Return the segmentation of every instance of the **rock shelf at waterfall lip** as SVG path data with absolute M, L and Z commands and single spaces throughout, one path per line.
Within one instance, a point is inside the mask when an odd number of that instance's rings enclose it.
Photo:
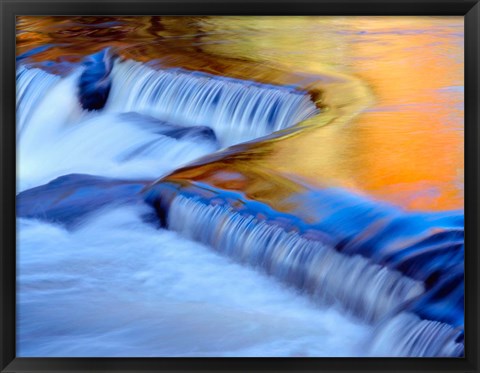
M 124 111 L 134 111 L 174 123 L 187 126 L 204 125 L 211 127 L 224 147 L 243 142 L 255 140 L 276 131 L 291 127 L 317 114 L 318 109 L 308 93 L 291 86 L 274 85 L 180 69 L 166 69 L 154 70 L 142 64 L 129 60 L 115 64 L 111 72 L 112 88 L 104 110 L 115 112 Z
M 120 61 L 115 53 L 108 48 L 85 58 L 70 74 L 81 70 L 78 80 L 78 101 L 85 111 L 115 112 L 120 113 L 127 111 L 145 114 L 173 124 L 187 126 L 207 126 L 213 129 L 223 147 L 227 147 L 240 143 L 256 141 L 273 133 L 294 127 L 301 122 L 319 114 L 320 110 L 311 93 L 296 85 L 278 85 L 188 70 L 181 68 L 152 69 L 144 64 L 129 60 Z M 30 80 L 52 77 L 51 84 L 55 84 L 58 76 L 44 72 L 38 64 L 30 65 L 26 61 L 17 67 L 17 78 L 22 74 L 38 75 Z M 29 86 L 21 88 L 21 92 L 26 92 Z M 148 82 L 144 76 L 149 76 Z M 184 93 L 178 94 L 178 89 Z
M 78 68 L 81 72 L 78 81 L 78 99 L 84 110 L 104 111 L 121 113 L 127 111 L 146 114 L 161 120 L 184 126 L 194 126 L 203 125 L 212 128 L 224 147 L 244 142 L 255 141 L 274 132 L 289 128 L 318 114 L 319 110 L 310 93 L 294 85 L 279 85 L 263 83 L 179 68 L 153 69 L 143 64 L 131 60 L 119 61 L 115 53 L 108 48 L 85 58 Z M 26 62 L 17 67 L 17 77 L 31 69 L 38 70 L 38 76 L 53 76 L 36 67 L 31 67 Z M 22 88 L 21 92 L 25 92 L 29 86 Z M 30 75 L 36 74 L 31 70 Z

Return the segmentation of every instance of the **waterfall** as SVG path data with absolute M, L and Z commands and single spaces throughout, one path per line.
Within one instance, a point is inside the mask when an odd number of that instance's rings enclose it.
M 333 324 L 347 315 L 352 316 L 348 329 L 370 327 L 372 339 L 368 349 L 371 356 L 463 356 L 463 213 L 412 213 L 344 191 L 310 190 L 294 196 L 296 211 L 284 214 L 265 203 L 249 199 L 242 192 L 227 191 L 199 182 L 161 180 L 149 185 L 152 180 L 226 146 L 254 139 L 296 124 L 319 112 L 308 93 L 296 89 L 178 69 L 153 69 L 136 61 L 116 61 L 108 50 L 87 58 L 63 78 L 26 65 L 17 67 L 17 133 L 18 179 L 17 212 L 26 240 L 20 235 L 19 246 L 37 252 L 37 236 L 50 254 L 57 248 L 57 237 L 61 237 L 69 252 L 60 252 L 76 264 L 75 252 L 87 247 L 89 251 L 79 279 L 59 265 L 61 276 L 83 280 L 85 272 L 103 284 L 103 272 L 89 262 L 97 259 L 97 238 L 103 240 L 100 245 L 108 273 L 115 278 L 118 246 L 126 255 L 139 257 L 137 240 L 152 249 L 134 270 L 138 279 L 131 277 L 130 259 L 125 261 L 119 284 L 127 277 L 132 283 L 122 296 L 130 300 L 130 289 L 143 289 L 138 304 L 157 290 L 159 299 L 168 291 L 179 305 L 172 306 L 168 298 L 152 308 L 153 321 L 164 305 L 175 318 L 181 308 L 195 306 L 200 298 L 209 306 L 197 325 L 210 323 L 219 301 L 227 314 L 234 308 L 242 321 L 249 312 L 241 302 L 252 302 L 256 314 L 269 318 L 267 296 L 279 286 L 281 297 L 272 314 L 283 312 L 291 303 L 292 313 L 308 311 L 309 320 L 297 323 L 321 340 L 324 334 L 309 330 L 312 319 L 334 309 Z M 242 286 L 240 297 L 228 298 L 235 285 L 219 290 L 224 279 L 233 273 L 239 274 L 231 283 L 251 277 L 253 286 Z M 48 260 L 47 254 L 24 263 L 32 274 L 20 279 L 22 284 L 37 284 L 36 261 Z M 158 223 L 150 225 L 153 211 L 157 213 L 161 224 L 175 233 L 157 229 Z M 151 264 L 158 255 L 163 259 L 146 276 L 142 268 Z M 176 273 L 176 262 L 170 258 L 181 260 L 183 281 Z M 259 284 L 258 296 L 249 296 L 249 288 Z M 112 233 L 114 247 L 99 226 Z M 193 288 L 200 281 L 207 281 L 200 293 Z M 205 254 L 200 271 L 192 257 L 201 260 Z M 233 346 L 231 354 L 238 354 L 243 346 Z M 54 293 L 58 305 L 64 304 L 62 296 Z M 281 337 L 289 344 L 291 330 Z M 90 297 L 90 288 L 78 286 Z M 268 352 L 275 355 L 275 346 L 269 346 Z M 322 328 L 331 321 L 327 318 L 321 322 Z M 313 305 L 296 306 L 306 300 Z M 203 267 L 211 269 L 204 277 Z M 124 325 L 124 314 L 117 324 Z M 152 282 L 145 286 L 144 276 Z M 221 295 L 209 297 L 215 290 Z M 89 320 L 87 312 L 80 317 Z M 36 291 L 27 287 L 21 291 Z M 320 304 L 332 307 L 316 308 Z
M 405 302 L 418 296 L 424 292 L 423 284 L 404 276 L 399 272 L 370 262 L 359 255 L 349 256 L 339 253 L 325 243 L 301 237 L 297 232 L 287 232 L 277 226 L 263 222 L 251 216 L 243 216 L 224 206 L 209 206 L 193 198 L 186 198 L 180 195 L 174 198 L 169 210 L 168 219 L 168 228 L 176 231 L 191 239 L 210 245 L 219 251 L 241 262 L 254 266 L 283 281 L 309 293 L 323 304 L 339 303 L 346 311 L 372 323 L 395 309 Z
M 113 112 L 134 111 L 147 114 L 169 122 L 187 126 L 204 125 L 213 128 L 221 142 L 225 146 L 254 139 L 296 124 L 316 114 L 318 110 L 308 94 L 290 87 L 262 84 L 252 81 L 229 78 L 179 69 L 154 70 L 142 64 L 132 61 L 115 63 L 112 73 L 112 87 L 105 109 Z
M 423 357 L 427 356 L 446 357 L 463 357 L 464 351 L 463 340 L 459 339 L 462 335 L 461 331 L 445 323 L 423 319 L 412 313 L 408 312 L 403 312 L 386 321 L 377 328 L 369 352 L 370 356 L 381 357 L 399 356 L 410 357 Z
M 363 321 L 375 326 L 374 343 L 371 347 L 371 356 L 463 356 L 463 232 L 460 228 L 460 213 L 406 213 L 388 205 L 377 204 L 346 192 L 326 190 L 304 194 L 310 205 L 310 211 L 318 211 L 317 220 L 306 223 L 300 214 L 280 213 L 264 203 L 250 200 L 240 192 L 226 191 L 199 182 L 165 181 L 155 183 L 144 191 L 146 201 L 154 206 L 163 225 L 192 240 L 208 245 L 221 254 L 262 271 L 299 290 L 321 304 L 333 305 Z M 296 205 L 302 206 L 302 197 L 297 196 Z M 385 340 L 391 341 L 390 347 L 385 347 Z
M 41 185 L 57 177 L 71 173 L 83 173 L 122 178 L 155 178 L 193 160 L 216 151 L 219 147 L 215 134 L 208 126 L 187 127 L 180 126 L 136 113 L 113 113 L 102 110 L 89 111 L 82 109 L 81 98 L 82 92 L 77 85 L 85 78 L 85 69 L 81 66 L 65 77 L 49 74 L 40 69 L 21 65 L 17 71 L 17 123 L 18 191 Z M 104 85 L 96 85 L 90 81 L 88 95 L 94 96 L 91 89 L 95 86 L 104 89 Z M 92 75 L 86 75 L 91 79 Z
M 17 68 L 17 103 L 18 121 L 17 130 L 20 134 L 36 112 L 52 111 L 57 103 L 49 101 L 47 109 L 40 104 L 45 101 L 56 84 L 68 79 L 73 85 L 61 100 L 68 98 L 75 101 L 76 110 L 117 113 L 134 112 L 151 116 L 174 125 L 211 127 L 214 131 L 221 144 L 226 146 L 258 138 L 279 130 L 290 127 L 318 113 L 317 109 L 307 92 L 298 90 L 292 87 L 264 84 L 252 81 L 224 77 L 203 73 L 178 69 L 167 69 L 155 70 L 143 64 L 129 60 L 122 62 L 118 61 L 114 53 L 107 49 L 85 58 L 80 65 L 64 78 L 46 72 L 41 69 L 22 65 Z M 64 104 L 66 109 L 74 104 Z
M 16 103 L 17 123 L 16 127 L 17 133 L 17 137 L 20 136 L 26 125 L 34 114 L 38 109 L 41 102 L 45 97 L 47 91 L 48 93 L 53 85 L 57 83 L 60 79 L 60 77 L 46 72 L 37 68 L 28 68 L 24 66 L 20 66 L 17 70 L 16 75 L 16 80 L 17 84 L 16 89 Z

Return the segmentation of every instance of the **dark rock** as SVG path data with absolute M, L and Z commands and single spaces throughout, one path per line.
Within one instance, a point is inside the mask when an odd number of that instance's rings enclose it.
M 111 87 L 111 80 L 110 75 L 114 61 L 117 57 L 113 54 L 109 48 L 107 48 L 99 52 L 85 58 L 83 62 L 84 70 L 80 77 L 79 84 L 79 97 L 82 107 L 87 110 L 98 110 L 104 107 L 108 97 Z
M 57 178 L 47 184 L 24 191 L 17 195 L 17 217 L 33 218 L 62 224 L 71 227 L 91 213 L 107 206 L 116 206 L 135 203 L 144 203 L 139 195 L 140 190 L 145 187 L 148 181 L 134 181 L 118 180 L 88 175 L 73 174 Z

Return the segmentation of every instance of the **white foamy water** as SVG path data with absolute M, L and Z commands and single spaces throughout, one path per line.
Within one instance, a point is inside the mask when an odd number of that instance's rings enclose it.
M 29 90 L 24 88 L 22 95 L 18 97 L 18 105 L 22 107 L 22 133 L 17 135 L 18 160 L 17 165 L 17 190 L 20 191 L 43 184 L 57 177 L 70 173 L 84 173 L 121 178 L 156 178 L 186 163 L 217 150 L 218 146 L 210 141 L 187 137 L 178 140 L 158 133 L 153 126 L 145 126 L 140 115 L 136 117 L 102 112 L 86 112 L 81 110 L 76 93 L 80 71 L 62 79 L 45 73 L 38 69 L 32 69 L 20 76 L 19 87 L 29 86 Z M 40 99 L 37 90 L 44 90 L 45 86 L 49 87 Z
M 135 206 L 106 211 L 90 219 L 72 232 L 51 224 L 32 220 L 19 219 L 18 277 L 19 281 L 17 355 L 22 356 L 360 356 L 370 333 L 366 327 L 353 322 L 333 309 L 320 308 L 293 290 L 283 286 L 271 278 L 216 254 L 210 248 L 181 238 L 176 233 L 157 229 L 142 222 L 140 216 L 144 207 Z
M 337 303 L 348 313 L 356 316 L 369 323 L 377 321 L 406 302 L 419 296 L 425 291 L 423 283 L 404 276 L 399 272 L 370 262 L 360 255 L 349 256 L 340 253 L 333 248 L 319 242 L 303 238 L 296 232 L 286 232 L 280 228 L 260 221 L 251 216 L 245 217 L 228 207 L 207 205 L 193 198 L 177 196 L 172 203 L 168 216 L 168 227 L 190 238 L 208 245 L 240 262 L 260 268 L 279 280 L 294 284 L 301 289 L 310 292 L 312 297 L 323 303 Z
M 17 356 L 64 356 L 361 356 L 370 332 L 369 328 L 346 318 L 341 311 L 315 305 L 309 299 L 268 276 L 215 253 L 211 248 L 181 237 L 173 232 L 158 229 L 142 221 L 141 216 L 149 207 L 136 205 L 100 211 L 72 231 L 51 223 L 28 219 L 18 219 L 18 273 Z M 157 178 L 169 171 L 217 149 L 217 144 L 207 139 L 187 136 L 177 139 L 163 135 L 153 127 L 150 119 L 103 111 L 87 113 L 81 110 L 75 93 L 80 71 L 61 79 L 35 70 L 18 77 L 22 91 L 17 105 L 22 110 L 21 129 L 17 135 L 18 163 L 18 192 L 43 184 L 61 175 L 83 173 L 127 179 Z M 263 101 L 254 94 L 253 99 Z
M 227 146 L 264 136 L 272 132 L 292 126 L 316 114 L 318 110 L 308 94 L 287 87 L 259 84 L 252 81 L 235 79 L 174 69 L 156 71 L 138 62 L 128 61 L 115 64 L 112 74 L 112 90 L 105 109 L 114 112 L 129 110 L 147 114 L 186 126 L 205 125 L 211 126 L 216 132 L 223 145 Z
M 26 123 L 35 119 L 31 117 L 39 110 L 39 104 L 44 97 L 46 92 L 60 79 L 60 77 L 49 74 L 40 69 L 35 68 L 31 69 L 21 66 L 17 69 L 17 88 L 16 86 L 17 103 L 16 107 L 17 113 L 17 124 L 16 128 L 17 132 L 17 136 L 19 136 L 24 128 Z

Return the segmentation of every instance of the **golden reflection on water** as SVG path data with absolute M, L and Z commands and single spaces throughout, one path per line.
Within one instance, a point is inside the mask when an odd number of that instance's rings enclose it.
M 117 47 L 125 57 L 143 61 L 158 59 L 160 65 L 177 66 L 209 72 L 282 84 L 297 83 L 317 93 L 329 110 L 308 122 L 315 126 L 286 138 L 255 146 L 219 165 L 246 173 L 256 167 L 273 171 L 320 186 L 339 186 L 351 188 L 410 209 L 431 210 L 463 208 L 463 17 L 121 17 L 18 17 L 17 54 L 37 46 L 53 43 L 53 47 L 35 56 L 36 60 L 78 61 L 82 56 L 109 46 Z M 256 182 L 251 192 L 262 189 Z

